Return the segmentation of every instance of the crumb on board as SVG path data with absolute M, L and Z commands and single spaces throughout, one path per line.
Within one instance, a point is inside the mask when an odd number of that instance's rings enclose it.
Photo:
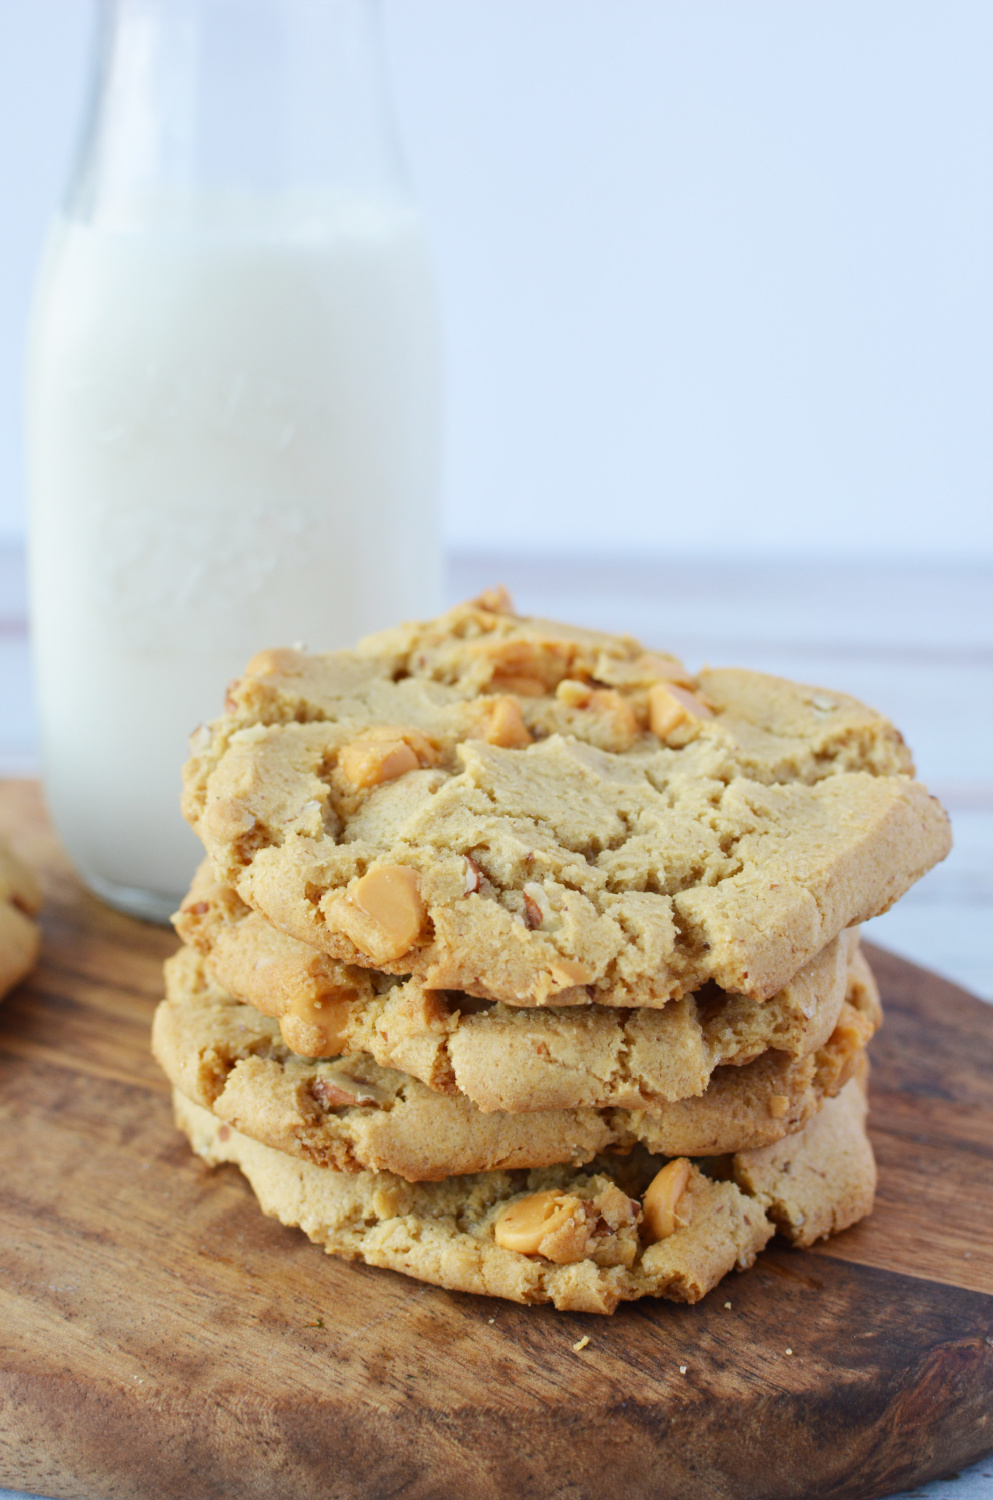
M 679 1373 L 684 1376 L 687 1372 L 688 1366 L 684 1364 L 679 1366 Z
M 733 1304 L 729 1301 L 724 1302 L 724 1309 L 731 1310 Z
M 793 1352 L 792 1347 L 787 1347 L 785 1351 L 786 1355 L 792 1356 Z
M 574 1343 L 572 1347 L 574 1352 L 578 1353 L 585 1349 L 589 1345 L 590 1341 L 589 1335 L 584 1335 L 581 1339 Z

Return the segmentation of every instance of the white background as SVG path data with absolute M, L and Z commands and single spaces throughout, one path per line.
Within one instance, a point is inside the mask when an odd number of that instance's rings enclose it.
M 412 176 L 433 234 L 449 342 L 448 539 L 459 550 L 875 554 L 993 558 L 991 392 L 993 221 L 993 7 L 985 0 L 431 0 L 385 0 L 384 21 L 394 95 Z M 21 353 L 30 285 L 45 225 L 65 181 L 86 78 L 91 12 L 88 0 L 0 0 L 0 541 L 21 535 L 24 514 L 20 424 Z

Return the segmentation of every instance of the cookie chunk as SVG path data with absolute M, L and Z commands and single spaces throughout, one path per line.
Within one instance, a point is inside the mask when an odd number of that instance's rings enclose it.
M 432 621 L 369 638 L 354 651 L 315 656 L 277 650 L 257 657 L 230 691 L 227 715 L 197 735 L 185 775 L 184 811 L 208 849 L 215 875 L 280 930 L 346 963 L 422 978 L 427 986 L 528 1007 L 567 1001 L 581 991 L 598 1004 L 654 1007 L 709 983 L 758 1001 L 772 997 L 846 927 L 883 911 L 949 849 L 949 831 L 943 810 L 910 776 L 909 754 L 892 725 L 851 698 L 740 670 L 688 674 L 674 659 L 646 652 L 634 641 L 516 617 L 492 597 Z
M 458 1174 L 563 1163 L 582 1164 L 608 1148 L 628 1149 L 640 1143 L 659 1155 L 715 1155 L 769 1144 L 802 1127 L 826 1098 L 835 1095 L 858 1067 L 862 1050 L 879 1021 L 878 997 L 864 961 L 855 957 L 846 998 L 831 1037 L 818 1051 L 802 1058 L 771 1050 L 747 1065 L 716 1068 L 704 1095 L 642 1109 L 571 1107 L 524 1113 L 480 1112 L 464 1094 L 439 1094 L 408 1074 L 381 1067 L 363 1052 L 329 1062 L 297 1057 L 283 1043 L 277 1022 L 227 995 L 209 974 L 200 955 L 185 947 L 166 964 L 167 997 L 155 1014 L 152 1050 L 169 1078 L 183 1094 L 241 1132 L 283 1152 L 336 1171 L 387 1170 L 412 1181 L 435 1181 Z
M 181 936 L 203 955 L 208 970 L 228 994 L 279 1020 L 283 1040 L 295 1053 L 319 1058 L 366 1051 L 382 1066 L 406 1072 L 439 1091 L 464 1093 L 481 1110 L 521 1111 L 610 1105 L 638 1109 L 703 1093 L 716 1066 L 749 1062 L 771 1047 L 800 1058 L 820 1048 L 834 1031 L 849 982 L 849 961 L 857 947 L 857 928 L 845 931 L 770 1000 L 758 1002 L 707 987 L 661 1009 L 619 1009 L 592 1004 L 581 989 L 585 1004 L 528 1010 L 427 989 L 418 977 L 404 981 L 343 964 L 276 930 L 229 888 L 218 885 L 204 865 L 174 922 Z
M 40 946 L 40 932 L 36 919 L 41 903 L 40 887 L 32 870 L 4 842 L 0 840 L 0 998 L 28 974 L 36 962 Z
M 797 1243 L 810 1243 L 810 1224 L 840 1230 L 871 1209 L 873 1166 L 864 1128 L 864 1097 L 855 1078 L 800 1135 L 791 1138 L 792 1163 L 802 1161 L 811 1186 L 802 1188 L 802 1208 L 797 1206 L 788 1162 L 743 1165 L 737 1156 L 696 1166 L 684 1157 L 670 1160 L 636 1149 L 626 1158 L 599 1156 L 581 1174 L 568 1165 L 527 1172 L 500 1170 L 417 1186 L 386 1172 L 339 1173 L 296 1160 L 244 1135 L 176 1092 L 176 1119 L 197 1154 L 210 1164 L 235 1163 L 247 1178 L 265 1214 L 303 1231 L 328 1253 L 390 1269 L 448 1289 L 501 1297 L 525 1304 L 552 1303 L 557 1309 L 610 1314 L 621 1301 L 650 1296 L 695 1303 L 733 1269 L 746 1270 L 777 1229 Z M 762 1173 L 761 1190 L 748 1187 L 749 1174 Z

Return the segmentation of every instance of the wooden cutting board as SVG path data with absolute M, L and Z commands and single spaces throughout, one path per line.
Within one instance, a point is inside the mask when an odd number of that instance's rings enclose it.
M 772 1247 L 749 1273 L 730 1277 L 696 1308 L 651 1301 L 623 1307 L 611 1318 L 559 1313 L 442 1291 L 384 1271 L 333 1262 L 299 1234 L 263 1217 L 236 1169 L 206 1170 L 172 1127 L 167 1086 L 148 1054 L 148 1029 L 172 935 L 108 911 L 80 889 L 48 829 L 33 784 L 12 782 L 0 789 L 0 825 L 44 872 L 47 896 L 42 966 L 0 1009 L 0 1348 L 0 1483 L 58 1497 L 269 1500 L 526 1497 L 782 1500 L 880 1496 L 949 1471 L 993 1449 L 993 1009 L 937 978 L 878 950 L 871 953 L 887 1005 L 887 1025 L 873 1046 L 873 1135 L 882 1174 L 873 1218 L 812 1253 Z

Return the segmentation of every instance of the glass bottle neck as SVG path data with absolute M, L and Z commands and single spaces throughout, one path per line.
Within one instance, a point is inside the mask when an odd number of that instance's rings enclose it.
M 210 227 L 212 218 L 228 227 L 233 219 L 306 223 L 341 201 L 405 196 L 405 181 L 390 111 L 374 0 L 102 0 L 101 26 L 90 113 L 66 206 L 68 216 L 106 227 Z

